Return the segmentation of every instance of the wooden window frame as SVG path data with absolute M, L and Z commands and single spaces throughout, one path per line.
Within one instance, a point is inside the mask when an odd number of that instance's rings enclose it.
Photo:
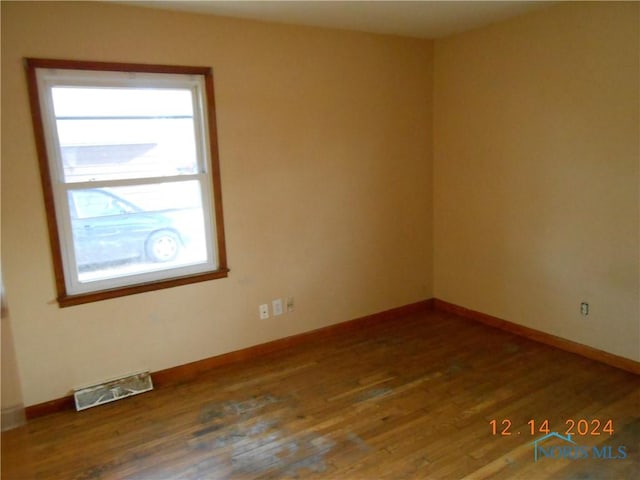
M 215 107 L 213 73 L 211 67 L 177 66 L 150 64 L 120 63 L 33 58 L 25 58 L 24 62 L 27 78 L 30 106 L 46 213 L 57 295 L 57 301 L 60 307 L 66 307 L 167 288 L 227 277 L 229 272 L 227 264 L 222 202 Z M 55 69 L 134 73 L 147 73 L 193 75 L 202 76 L 204 81 L 204 98 L 208 131 L 209 157 L 209 167 L 211 175 L 213 222 L 217 244 L 217 269 L 206 272 L 168 278 L 86 293 L 70 294 L 67 290 L 54 197 L 38 84 L 37 69 Z

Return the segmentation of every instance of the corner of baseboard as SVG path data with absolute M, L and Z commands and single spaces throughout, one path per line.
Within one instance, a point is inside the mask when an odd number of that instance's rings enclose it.
M 1 420 L 0 418 L 1 431 L 5 431 L 20 427 L 26 424 L 26 416 L 25 409 L 23 405 L 18 405 L 14 406 L 8 407 L 1 409 Z
M 435 298 L 433 304 L 435 310 L 445 312 L 482 323 L 491 327 L 500 329 L 504 331 L 578 355 L 640 376 L 640 362 L 613 354 L 599 349 L 528 327 L 506 320 L 442 300 Z

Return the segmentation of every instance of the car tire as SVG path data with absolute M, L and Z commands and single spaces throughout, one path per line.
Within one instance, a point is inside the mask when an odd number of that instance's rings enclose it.
M 179 236 L 176 233 L 169 230 L 162 230 L 153 233 L 148 238 L 146 242 L 146 254 L 149 259 L 155 262 L 168 262 L 173 260 L 178 256 L 181 245 Z

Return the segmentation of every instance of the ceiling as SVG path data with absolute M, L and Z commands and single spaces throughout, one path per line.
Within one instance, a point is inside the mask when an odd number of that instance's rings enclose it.
M 209 0 L 191 1 L 121 1 L 117 2 L 151 8 L 186 11 L 225 16 L 291 24 L 325 27 L 424 38 L 437 38 L 484 26 L 488 24 L 525 13 L 554 2 L 536 1 L 340 1 L 214 1 Z

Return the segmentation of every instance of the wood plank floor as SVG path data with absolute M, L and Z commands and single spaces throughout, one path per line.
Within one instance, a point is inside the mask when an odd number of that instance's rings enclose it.
M 292 478 L 329 479 L 544 479 L 640 479 L 640 377 L 448 314 L 424 311 L 343 336 L 309 343 L 239 364 L 219 368 L 191 381 L 81 412 L 65 412 L 33 420 L 24 427 L 2 434 L 2 479 L 259 479 Z M 576 421 L 571 442 L 554 437 L 547 439 L 534 462 L 534 441 L 544 435 L 538 429 L 547 418 L 550 429 L 565 437 L 568 420 Z M 608 419 L 612 419 L 613 435 L 602 431 Z M 535 420 L 535 433 L 531 436 L 529 420 Z M 507 425 L 510 421 L 509 435 L 499 434 Z M 492 431 L 491 420 L 496 420 L 496 436 Z

